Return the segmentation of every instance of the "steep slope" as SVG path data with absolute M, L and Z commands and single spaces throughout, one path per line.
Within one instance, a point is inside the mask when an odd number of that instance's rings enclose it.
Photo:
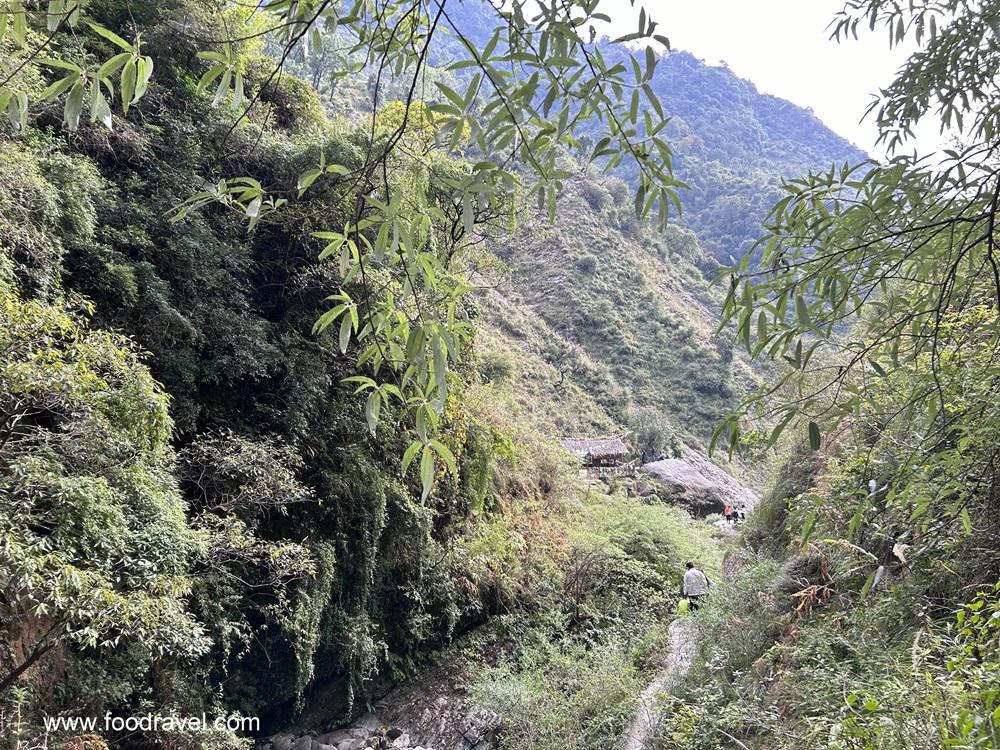
M 708 261 L 690 231 L 672 226 L 662 235 L 651 234 L 634 220 L 624 183 L 582 175 L 567 183 L 554 224 L 532 215 L 512 241 L 499 242 L 493 249 L 510 268 L 510 280 L 496 292 L 505 296 L 505 303 L 484 304 L 484 321 L 509 342 L 529 339 L 535 352 L 550 366 L 549 385 L 533 384 L 538 399 L 558 404 L 572 393 L 585 393 L 588 406 L 578 406 L 576 424 L 564 417 L 565 427 L 584 434 L 599 424 L 591 417 L 595 405 L 617 423 L 636 428 L 643 422 L 660 422 L 658 450 L 673 437 L 702 447 L 716 420 L 752 375 L 739 361 L 734 362 L 730 346 L 715 336 L 718 290 L 710 286 L 696 265 Z M 534 332 L 519 324 L 521 311 L 531 311 Z M 518 344 L 507 344 L 508 351 L 519 351 Z

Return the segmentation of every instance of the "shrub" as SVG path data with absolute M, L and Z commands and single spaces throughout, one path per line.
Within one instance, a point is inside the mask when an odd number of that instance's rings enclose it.
M 578 258 L 576 262 L 577 268 L 582 272 L 586 274 L 594 274 L 597 270 L 600 264 L 598 256 L 592 253 L 585 253 Z
M 629 655 L 616 645 L 587 648 L 583 643 L 561 643 L 556 648 L 540 646 L 528 648 L 521 654 L 520 663 L 506 661 L 482 674 L 472 689 L 472 701 L 500 712 L 505 718 L 503 726 L 503 745 L 520 750 L 614 750 L 631 720 L 635 697 L 642 689 L 643 681 Z
M 515 363 L 513 358 L 509 353 L 501 351 L 490 351 L 481 355 L 477 364 L 479 372 L 487 381 L 500 384 L 507 382 L 512 378 L 515 370 Z
M 612 196 L 605 187 L 598 183 L 587 181 L 583 187 L 583 196 L 591 208 L 599 213 L 604 211 L 612 202 Z

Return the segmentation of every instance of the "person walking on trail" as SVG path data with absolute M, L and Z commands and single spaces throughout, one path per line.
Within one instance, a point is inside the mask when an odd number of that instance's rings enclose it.
M 732 524 L 733 520 L 734 508 L 728 504 L 724 505 L 723 515 L 726 522 Z
M 683 595 L 689 599 L 689 607 L 691 611 L 697 610 L 699 606 L 699 601 L 709 594 L 710 582 L 706 574 L 696 567 L 693 562 L 689 561 L 685 564 L 687 569 L 683 577 Z

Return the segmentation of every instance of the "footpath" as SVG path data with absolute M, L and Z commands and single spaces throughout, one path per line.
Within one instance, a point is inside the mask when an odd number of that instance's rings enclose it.
M 624 750 L 646 750 L 647 741 L 656 725 L 655 705 L 659 696 L 673 687 L 682 679 L 691 666 L 696 650 L 696 629 L 691 618 L 681 617 L 672 621 L 669 627 L 670 643 L 668 655 L 659 673 L 641 694 L 638 707 L 632 724 L 626 735 Z

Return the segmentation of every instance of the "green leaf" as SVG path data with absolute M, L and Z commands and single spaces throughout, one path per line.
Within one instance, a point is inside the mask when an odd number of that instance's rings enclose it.
M 375 434 L 379 418 L 380 411 L 382 404 L 381 396 L 377 391 L 373 391 L 368 397 L 366 401 L 366 420 L 371 433 Z
M 67 128 L 71 131 L 77 130 L 84 100 L 85 92 L 83 84 L 78 81 L 71 89 L 65 103 L 64 112 L 64 122 Z
M 300 174 L 297 181 L 297 189 L 300 198 L 319 176 L 322 172 L 320 169 L 314 168 L 306 171 Z
M 420 474 L 422 489 L 421 502 L 425 502 L 429 495 L 433 486 L 435 468 L 432 448 L 428 445 L 424 446 L 420 464 Z
M 339 333 L 339 345 L 341 353 L 346 353 L 348 345 L 350 340 L 352 328 L 352 320 L 349 315 L 345 315 L 342 320 Z
M 135 53 L 134 46 L 110 30 L 93 21 L 88 20 L 87 23 L 94 32 L 111 42 L 120 48 L 129 52 Z
M 127 52 L 123 52 L 114 56 L 101 65 L 96 72 L 96 76 L 100 79 L 106 79 L 113 74 L 119 69 L 128 61 L 132 59 L 132 54 Z
M 48 101 L 56 98 L 64 93 L 77 82 L 81 79 L 78 75 L 69 75 L 50 84 L 41 94 L 40 99 L 44 101 Z
M 808 430 L 810 446 L 814 451 L 819 449 L 821 445 L 821 435 L 819 427 L 816 422 L 810 421 L 808 425 Z
M 138 57 L 135 63 L 136 67 L 136 78 L 135 89 L 132 101 L 133 103 L 139 100 L 146 92 L 153 70 L 153 60 L 149 57 Z
M 83 69 L 77 64 L 53 58 L 39 58 L 38 63 L 45 66 L 63 69 L 78 72 L 82 72 Z
M 94 81 L 92 85 L 95 92 L 91 106 L 91 122 L 100 121 L 107 129 L 112 129 L 112 114 L 110 106 L 100 90 L 100 82 Z
M 326 329 L 330 324 L 346 310 L 347 306 L 343 304 L 340 304 L 321 315 L 314 325 L 313 330 L 314 333 L 319 333 Z
M 796 295 L 796 311 L 798 320 L 801 327 L 808 328 L 812 327 L 811 319 L 807 303 L 806 302 L 802 295 Z
M 217 107 L 222 101 L 228 93 L 232 80 L 232 70 L 226 69 L 221 78 L 212 101 L 212 106 Z
M 123 110 L 126 115 L 129 108 L 135 98 L 135 89 L 137 78 L 137 67 L 135 61 L 129 61 L 123 67 L 120 79 Z
M 47 20 L 47 30 L 53 32 L 58 29 L 65 16 L 65 4 L 66 0 L 49 0 L 46 16 Z
M 242 73 L 237 72 L 235 76 L 234 91 L 232 105 L 233 110 L 238 110 L 244 101 L 244 81 Z
M 204 92 L 212 83 L 216 79 L 224 73 L 227 69 L 225 65 L 221 64 L 213 66 L 203 74 L 198 83 L 196 89 L 199 93 Z
M 418 452 L 419 452 L 423 445 L 420 441 L 414 441 L 407 448 L 402 458 L 402 468 L 404 472 L 412 462 Z
M 455 458 L 451 450 L 441 442 L 435 439 L 433 439 L 428 442 L 442 458 L 453 475 L 457 476 L 457 466 Z
M 818 518 L 816 511 L 811 511 L 807 516 L 803 525 L 801 536 L 801 546 L 805 546 L 808 542 Z
M 866 597 L 871 590 L 874 584 L 876 576 L 878 572 L 876 568 L 867 578 L 859 593 L 861 597 Z
M 768 439 L 767 443 L 769 447 L 773 446 L 789 423 L 796 415 L 795 411 L 790 411 L 772 430 Z

